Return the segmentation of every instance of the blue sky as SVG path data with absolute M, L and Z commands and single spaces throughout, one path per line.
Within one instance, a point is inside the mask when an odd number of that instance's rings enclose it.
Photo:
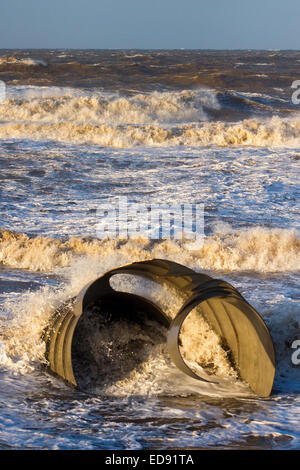
M 139 0 L 0 0 L 0 48 L 147 48 L 235 49 L 300 49 L 300 0 Z

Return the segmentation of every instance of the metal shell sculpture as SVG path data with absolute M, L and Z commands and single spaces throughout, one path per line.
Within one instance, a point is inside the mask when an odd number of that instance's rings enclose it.
M 189 268 L 171 261 L 159 259 L 154 259 L 133 263 L 113 269 L 84 287 L 78 295 L 63 305 L 56 311 L 44 333 L 44 339 L 46 343 L 46 357 L 49 370 L 61 377 L 70 384 L 78 386 L 72 363 L 72 348 L 73 336 L 80 318 L 92 304 L 100 300 L 108 305 L 112 302 L 121 306 L 125 304 L 130 305 L 132 313 L 141 308 L 148 316 L 168 328 L 167 344 L 170 357 L 179 369 L 195 379 L 215 383 L 216 379 L 204 372 L 196 374 L 183 359 L 180 349 L 180 333 L 184 321 L 195 307 L 199 308 L 203 317 L 220 338 L 221 342 L 230 351 L 233 364 L 242 380 L 248 383 L 252 390 L 261 397 L 270 396 L 275 374 L 275 357 L 273 344 L 268 328 L 260 316 L 232 285 L 224 281 L 196 272 Z M 158 305 L 140 296 L 114 290 L 110 284 L 110 278 L 119 273 L 131 274 L 147 278 L 159 283 L 167 283 L 176 288 L 184 298 L 184 303 L 172 320 L 167 317 Z

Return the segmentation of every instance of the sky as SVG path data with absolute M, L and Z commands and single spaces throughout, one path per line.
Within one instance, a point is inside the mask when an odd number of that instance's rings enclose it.
M 300 49 L 300 0 L 295 0 L 0 0 L 0 48 L 56 48 L 135 49 Z

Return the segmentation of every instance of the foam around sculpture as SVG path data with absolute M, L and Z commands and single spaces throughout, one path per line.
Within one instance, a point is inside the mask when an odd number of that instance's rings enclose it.
M 230 350 L 233 364 L 242 379 L 247 382 L 253 391 L 259 396 L 266 397 L 271 394 L 275 373 L 275 357 L 273 344 L 268 328 L 258 313 L 239 293 L 235 288 L 228 283 L 194 271 L 187 267 L 167 260 L 153 259 L 133 263 L 113 269 L 84 287 L 77 296 L 63 305 L 56 311 L 44 333 L 44 339 L 46 343 L 46 356 L 49 370 L 61 377 L 70 384 L 77 386 L 72 363 L 72 343 L 74 333 L 80 318 L 89 307 L 100 300 L 108 302 L 109 298 L 118 299 L 121 308 L 123 303 L 130 304 L 131 316 L 138 309 L 143 311 L 149 318 L 155 320 L 168 328 L 167 344 L 171 358 L 178 368 L 193 378 L 209 382 L 216 382 L 216 378 L 204 373 L 195 373 L 185 362 L 180 351 L 180 334 L 183 323 L 193 309 L 197 308 L 203 317 L 220 338 L 222 344 Z M 147 278 L 159 283 L 167 283 L 176 288 L 181 294 L 184 302 L 179 311 L 173 315 L 174 319 L 171 322 L 158 305 L 140 296 L 114 290 L 109 283 L 111 277 L 121 273 L 130 274 Z

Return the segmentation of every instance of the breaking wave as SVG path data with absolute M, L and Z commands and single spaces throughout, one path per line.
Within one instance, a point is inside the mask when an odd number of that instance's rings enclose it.
M 104 93 L 95 90 L 91 92 L 68 88 L 50 87 L 17 87 L 7 89 L 7 100 L 0 109 L 2 122 L 15 122 L 27 124 L 31 123 L 50 124 L 60 124 L 69 122 L 94 126 L 103 124 L 116 125 L 130 124 L 135 125 L 159 123 L 178 123 L 202 120 L 206 120 L 205 107 L 215 109 L 220 107 L 216 93 L 212 90 L 204 90 L 194 91 L 139 93 L 132 96 L 123 96 L 116 93 Z
M 97 259 L 98 262 L 109 255 L 113 258 L 118 255 L 118 265 L 131 260 L 139 260 L 153 258 L 167 258 L 189 266 L 197 270 L 242 271 L 275 272 L 298 271 L 300 264 L 300 237 L 298 231 L 291 229 L 267 229 L 259 227 L 224 235 L 209 236 L 205 238 L 203 245 L 196 250 L 189 251 L 179 242 L 168 240 L 163 240 L 154 242 L 144 238 L 121 240 L 115 240 L 72 237 L 65 240 L 40 236 L 30 238 L 25 234 L 6 231 L 0 231 L 0 264 L 21 269 L 29 269 L 33 271 L 51 271 L 68 266 L 75 258 L 86 256 Z
M 229 146 L 237 145 L 264 146 L 300 146 L 300 118 L 296 115 L 292 117 L 266 116 L 262 119 L 260 110 L 269 107 L 267 98 L 259 97 L 226 95 L 207 89 L 193 91 L 140 93 L 132 96 L 122 96 L 118 94 L 95 92 L 90 93 L 69 89 L 42 87 L 21 87 L 9 90 L 6 102 L 0 105 L 0 138 L 17 138 L 39 140 L 51 140 L 123 148 L 141 145 L 160 146 L 202 146 L 206 145 Z M 232 123 L 233 109 L 238 113 L 239 119 Z M 239 118 L 247 115 L 247 119 Z

